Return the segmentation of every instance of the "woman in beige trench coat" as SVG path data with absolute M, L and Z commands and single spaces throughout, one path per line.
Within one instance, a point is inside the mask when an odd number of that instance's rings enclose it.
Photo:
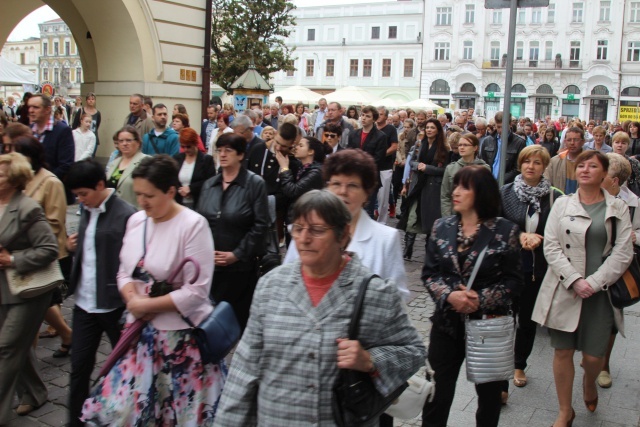
M 575 194 L 559 198 L 554 205 L 548 219 L 544 237 L 544 253 L 549 266 L 541 287 L 532 316 L 533 320 L 549 328 L 552 346 L 555 350 L 553 365 L 554 376 L 559 403 L 559 413 L 554 426 L 571 426 L 575 413 L 572 407 L 572 393 L 574 374 L 573 355 L 576 350 L 583 352 L 582 364 L 584 368 L 583 387 L 583 398 L 589 411 L 594 412 L 597 405 L 596 378 L 602 368 L 610 334 L 613 323 L 623 333 L 622 317 L 620 311 L 611 305 L 606 289 L 620 277 L 630 264 L 632 255 L 631 226 L 628 209 L 624 201 L 615 198 L 599 187 L 607 174 L 608 160 L 606 156 L 595 150 L 587 150 L 576 158 L 576 176 L 579 188 Z M 616 224 L 616 240 L 613 249 L 611 242 L 613 220 Z

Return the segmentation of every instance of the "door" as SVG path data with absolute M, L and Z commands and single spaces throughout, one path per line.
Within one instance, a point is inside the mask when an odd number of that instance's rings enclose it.
M 590 110 L 589 119 L 597 122 L 601 122 L 607 120 L 608 100 L 598 99 L 592 99 L 590 102 Z
M 540 119 L 540 118 L 544 119 L 547 115 L 551 115 L 552 108 L 553 98 L 537 98 L 535 108 L 535 116 L 534 114 L 535 119 Z

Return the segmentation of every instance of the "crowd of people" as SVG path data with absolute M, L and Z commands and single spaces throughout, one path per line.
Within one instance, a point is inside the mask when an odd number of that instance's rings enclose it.
M 27 415 L 48 401 L 34 351 L 35 340 L 60 336 L 60 347 L 52 357 L 71 357 L 69 425 L 218 425 L 223 426 L 333 424 L 331 390 L 341 368 L 368 373 L 377 391 L 384 395 L 401 386 L 428 361 L 437 385 L 434 399 L 423 406 L 422 426 L 446 427 L 465 353 L 465 319 L 518 316 L 514 350 L 504 350 L 515 360 L 512 380 L 477 383 L 477 426 L 497 426 L 510 386 L 526 387 L 526 371 L 539 324 L 549 329 L 559 410 L 554 426 L 571 426 L 575 416 L 572 399 L 575 351 L 582 351 L 583 399 L 589 412 L 597 411 L 598 387 L 612 387 L 610 356 L 618 332 L 624 333 L 622 311 L 612 306 L 606 291 L 629 267 L 640 235 L 640 218 L 635 216 L 640 194 L 640 122 L 598 123 L 578 120 L 509 118 L 498 112 L 491 120 L 475 116 L 473 109 L 444 113 L 342 105 L 321 98 L 312 112 L 303 104 L 274 103 L 239 112 L 230 104 L 210 105 L 198 130 L 184 105 L 166 106 L 138 93 L 130 96 L 128 113 L 112 139 L 114 149 L 105 165 L 95 159 L 102 116 L 92 92 L 73 107 L 41 94 L 26 94 L 23 106 L 12 99 L 0 116 L 0 364 L 0 427 L 10 421 L 13 397 L 18 396 L 17 415 Z M 206 319 L 220 300 L 230 303 L 243 333 L 228 369 L 226 360 L 204 363 L 191 326 Z M 404 261 L 413 259 L 415 241 L 423 235 L 426 253 L 420 280 L 435 303 L 430 337 L 421 337 L 409 320 L 404 305 L 410 298 Z M 57 262 L 66 284 L 29 299 L 9 292 L 8 272 L 33 272 Z M 139 321 L 144 324 L 126 351 L 92 388 L 90 381 L 103 332 L 112 346 Z M 346 334 L 355 298 L 364 279 L 368 282 L 357 341 Z M 67 235 L 66 209 L 79 202 L 78 232 Z M 59 305 L 70 295 L 75 296 L 71 327 L 63 319 Z M 264 261 L 275 252 L 287 251 L 279 267 Z M 384 414 L 370 425 L 393 426 L 393 418 Z M 396 228 L 386 224 L 396 217 Z

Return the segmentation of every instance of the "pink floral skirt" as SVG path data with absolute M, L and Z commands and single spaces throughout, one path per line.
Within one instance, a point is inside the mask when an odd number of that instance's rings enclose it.
M 147 324 L 143 329 L 137 345 L 130 350 L 118 361 L 107 375 L 94 387 L 89 398 L 85 401 L 81 419 L 89 425 L 106 426 L 212 426 L 218 403 L 227 374 L 227 368 L 223 361 L 218 364 L 202 364 L 199 350 L 189 330 L 169 331 L 157 331 L 151 324 Z

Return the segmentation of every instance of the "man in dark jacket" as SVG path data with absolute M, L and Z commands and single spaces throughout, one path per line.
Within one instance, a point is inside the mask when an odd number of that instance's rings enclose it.
M 480 156 L 492 169 L 492 173 L 497 180 L 499 176 L 499 172 L 501 151 L 501 138 L 503 119 L 503 112 L 498 112 L 494 117 L 496 124 L 496 132 L 490 137 L 484 139 Z M 521 151 L 526 145 L 525 140 L 519 136 L 509 131 L 507 146 L 507 155 L 504 163 L 505 167 L 504 184 L 513 182 L 518 173 L 517 162 L 518 157 Z
M 73 311 L 73 331 L 71 349 L 71 363 L 69 417 L 71 427 L 85 425 L 79 419 L 84 401 L 89 395 L 90 378 L 95 364 L 96 352 L 100 344 L 102 333 L 106 334 L 113 348 L 120 337 L 120 319 L 125 307 L 118 290 L 116 277 L 119 267 L 119 255 L 128 219 L 137 209 L 118 198 L 113 189 L 107 188 L 104 168 L 92 159 L 73 164 L 67 175 L 67 184 L 83 205 L 78 232 L 70 236 L 67 242 L 68 251 L 75 252 L 68 293 L 75 294 L 75 305 Z

